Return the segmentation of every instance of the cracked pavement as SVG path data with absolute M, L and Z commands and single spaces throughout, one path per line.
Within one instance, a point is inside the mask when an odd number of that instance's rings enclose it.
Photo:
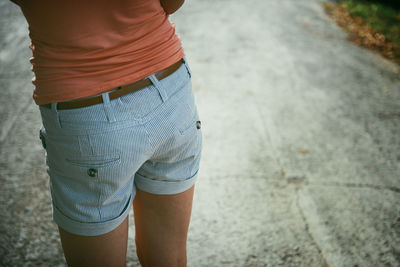
M 245 1 L 187 1 L 183 8 L 171 18 L 176 24 L 193 72 L 193 84 L 201 120 L 204 140 L 203 158 L 196 190 L 188 242 L 188 266 L 400 266 L 400 71 L 398 66 L 369 51 L 348 42 L 345 33 L 325 15 L 320 0 L 298 1 L 292 0 L 270 1 L 253 0 Z M 0 84 L 2 91 L 0 102 L 0 238 L 0 266 L 65 266 L 56 226 L 52 222 L 47 176 L 44 166 L 44 155 L 38 135 L 40 120 L 38 111 L 31 99 L 32 88 L 26 23 L 16 6 L 5 0 L 0 0 Z M 129 239 L 128 266 L 138 266 L 134 245 L 132 219 Z

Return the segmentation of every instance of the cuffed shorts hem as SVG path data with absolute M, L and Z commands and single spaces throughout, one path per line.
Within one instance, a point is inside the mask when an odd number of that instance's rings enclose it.
M 74 234 L 84 236 L 96 236 L 104 234 L 110 232 L 119 226 L 125 219 L 129 214 L 132 207 L 133 197 L 131 197 L 128 204 L 122 214 L 115 218 L 104 222 L 97 222 L 91 223 L 79 222 L 71 219 L 60 212 L 53 203 L 53 219 L 56 224 L 63 229 L 68 232 Z
M 198 175 L 197 171 L 196 174 L 189 178 L 184 180 L 174 181 L 168 181 L 156 180 L 145 177 L 137 173 L 135 175 L 135 184 L 137 188 L 143 191 L 150 193 L 164 195 L 168 195 L 181 193 L 191 188 L 195 183 Z

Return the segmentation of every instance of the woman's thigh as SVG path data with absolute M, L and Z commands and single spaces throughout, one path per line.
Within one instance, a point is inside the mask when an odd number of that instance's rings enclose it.
M 128 234 L 128 216 L 116 229 L 106 234 L 95 236 L 83 236 L 72 234 L 59 227 L 59 232 L 64 253 L 68 266 L 116 266 L 114 267 L 126 266 L 126 257 Z
M 138 189 L 133 204 L 134 209 L 135 229 L 135 237 L 137 253 L 143 266 L 186 266 L 186 246 L 187 236 L 191 213 L 194 190 L 194 185 L 191 188 L 181 193 L 170 195 L 161 195 L 149 193 Z

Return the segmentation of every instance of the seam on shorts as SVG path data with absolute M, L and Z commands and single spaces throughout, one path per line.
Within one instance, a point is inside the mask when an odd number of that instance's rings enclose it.
M 102 192 L 102 190 L 99 190 L 98 196 L 97 207 L 98 212 L 100 221 L 102 218 L 101 207 L 100 205 L 101 201 L 100 203 Z M 98 180 L 97 178 L 95 182 L 98 182 Z
M 91 154 L 94 155 L 95 154 L 94 151 L 92 143 L 92 141 L 89 134 L 86 134 L 85 137 L 86 138 L 88 139 L 88 143 L 90 148 Z
M 92 168 L 103 168 L 117 164 L 121 163 L 121 158 L 120 154 L 114 153 L 109 153 L 111 154 L 97 155 L 87 155 L 76 158 L 74 158 L 66 157 L 65 160 L 70 164 L 78 167 L 87 169 Z
M 145 128 L 145 124 L 141 124 L 141 126 L 144 130 L 146 134 L 146 136 L 147 142 L 152 149 L 153 151 L 155 148 L 155 144 L 152 144 L 150 137 L 149 131 L 148 133 L 146 126 Z M 150 154 L 152 154 L 151 152 Z
M 83 148 L 82 142 L 80 137 L 78 135 L 77 140 L 78 138 L 78 143 L 80 155 L 84 154 L 83 153 L 83 151 L 82 146 Z

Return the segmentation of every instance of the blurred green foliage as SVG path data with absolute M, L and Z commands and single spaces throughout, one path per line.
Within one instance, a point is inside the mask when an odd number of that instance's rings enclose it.
M 340 0 L 339 3 L 346 5 L 348 11 L 351 16 L 356 16 L 361 18 L 370 25 L 373 30 L 382 34 L 385 36 L 386 40 L 391 42 L 400 49 L 400 10 L 393 5 L 386 1 L 381 1 L 377 0 L 373 1 L 357 0 Z

